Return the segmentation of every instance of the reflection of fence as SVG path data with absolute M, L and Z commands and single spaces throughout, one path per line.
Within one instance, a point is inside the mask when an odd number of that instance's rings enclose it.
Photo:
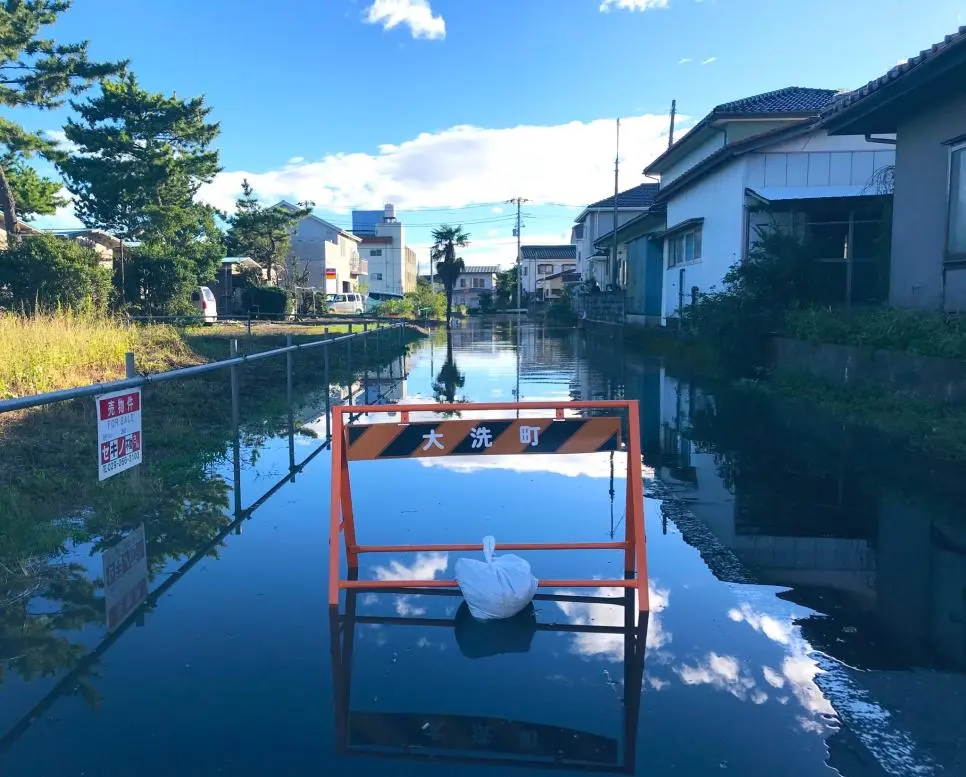
M 357 615 L 357 591 L 348 591 L 346 615 L 330 608 L 330 619 L 336 747 L 339 754 L 436 762 L 451 761 L 468 764 L 607 773 L 635 773 L 636 743 L 641 698 L 648 614 L 643 612 L 635 624 L 634 590 L 627 588 L 622 597 L 605 597 L 537 594 L 538 600 L 624 607 L 624 626 L 606 626 L 532 623 L 531 628 L 538 632 L 598 634 L 620 634 L 624 636 L 623 748 L 616 739 L 589 732 L 535 722 L 454 714 L 352 711 L 351 698 L 352 657 L 356 625 L 372 624 L 456 628 L 456 619 Z M 419 595 L 459 596 L 457 591 L 426 590 Z M 404 587 L 395 593 L 408 593 Z
M 541 588 L 606 587 L 637 589 L 640 611 L 648 610 L 647 568 L 640 438 L 639 406 L 636 400 L 556 403 L 535 402 L 416 405 L 396 405 L 400 418 L 398 423 L 354 424 L 343 419 L 343 407 L 332 408 L 332 455 L 330 521 L 329 606 L 337 607 L 341 590 L 377 589 L 387 587 L 456 588 L 454 580 L 410 580 L 393 582 L 351 579 L 359 566 L 359 554 L 370 553 L 462 551 L 481 550 L 481 544 L 383 546 L 357 544 L 349 471 L 349 460 L 465 455 L 521 455 L 583 453 L 617 450 L 620 446 L 620 418 L 564 418 L 564 411 L 607 410 L 628 413 L 625 538 L 621 541 L 581 543 L 522 543 L 497 545 L 498 550 L 623 550 L 625 557 L 625 579 L 599 580 L 575 579 L 538 581 Z M 410 412 L 433 414 L 472 411 L 554 411 L 554 418 L 456 420 L 410 423 Z M 344 538 L 350 580 L 340 578 L 339 537 Z M 378 406 L 355 406 L 355 413 L 379 413 L 385 410 Z

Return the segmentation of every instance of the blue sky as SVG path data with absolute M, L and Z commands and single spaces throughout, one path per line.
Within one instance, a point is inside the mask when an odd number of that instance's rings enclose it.
M 643 166 L 666 145 L 667 111 L 675 98 L 685 126 L 718 103 L 789 85 L 853 89 L 943 37 L 966 20 L 965 0 L 603 0 L 483 0 L 217 0 L 172 0 L 132 3 L 128 0 L 77 0 L 53 30 L 59 40 L 89 39 L 94 58 L 128 58 L 145 87 L 190 96 L 204 93 L 223 129 L 219 142 L 225 171 L 204 195 L 220 207 L 229 205 L 246 175 L 266 199 L 313 199 L 321 215 L 347 226 L 350 209 L 394 201 L 414 243 L 426 243 L 430 226 L 443 221 L 463 222 L 477 244 L 467 261 L 508 264 L 514 256 L 511 209 L 499 202 L 515 196 L 528 197 L 525 242 L 564 240 L 579 205 L 608 195 L 613 188 L 614 118 L 623 116 L 621 189 L 640 183 Z M 20 117 L 35 127 L 57 131 L 67 114 L 63 111 Z

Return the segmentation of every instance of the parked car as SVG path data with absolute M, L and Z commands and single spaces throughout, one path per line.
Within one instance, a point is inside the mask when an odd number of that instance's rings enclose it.
M 365 306 L 362 295 L 357 293 L 340 293 L 338 294 L 329 294 L 327 300 L 328 308 L 330 312 L 338 314 L 360 315 L 363 314 Z
M 195 288 L 191 295 L 191 300 L 196 309 L 202 316 L 204 323 L 217 323 L 217 305 L 215 296 L 209 287 L 205 286 L 201 286 Z

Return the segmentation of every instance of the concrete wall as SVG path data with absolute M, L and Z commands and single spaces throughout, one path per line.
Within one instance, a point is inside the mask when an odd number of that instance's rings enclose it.
M 662 315 L 666 319 L 678 315 L 681 270 L 684 270 L 684 290 L 686 305 L 690 300 L 691 287 L 697 286 L 700 292 L 707 292 L 716 287 L 720 287 L 725 273 L 742 256 L 745 167 L 746 157 L 738 159 L 671 196 L 667 205 L 667 224 L 669 229 L 690 218 L 704 218 L 702 237 L 702 257 L 696 261 L 666 269 Z M 667 267 L 667 245 L 669 241 L 665 241 L 665 267 Z
M 623 292 L 601 292 L 593 294 L 578 294 L 573 296 L 573 305 L 574 311 L 580 319 L 591 322 L 620 323 L 624 322 L 625 301 Z
M 343 280 L 355 284 L 350 274 L 350 258 L 358 253 L 355 241 L 342 235 L 339 231 L 319 219 L 307 217 L 299 223 L 292 237 L 289 260 L 297 265 L 297 270 L 306 265 L 309 272 L 308 286 L 323 289 L 323 258 L 325 267 L 336 269 L 336 280 L 329 279 L 325 289 L 327 293 L 341 292 Z
M 894 306 L 938 310 L 966 310 L 966 269 L 947 269 L 944 285 L 943 273 L 948 205 L 949 148 L 943 143 L 966 132 L 966 93 L 950 94 L 945 102 L 911 116 L 899 128 L 897 135 L 890 300 Z
M 376 236 L 392 239 L 392 244 L 376 243 L 361 245 L 359 251 L 361 258 L 368 261 L 369 276 L 367 280 L 370 292 L 400 296 L 405 292 L 415 290 L 415 281 L 411 283 L 412 288 L 407 288 L 407 266 L 405 246 L 405 226 L 398 222 L 380 222 L 375 225 Z M 372 256 L 372 250 L 381 252 L 379 256 Z
M 837 344 L 813 343 L 787 338 L 774 338 L 773 343 L 773 358 L 776 369 L 785 373 L 806 372 L 835 385 L 912 391 L 925 397 L 951 404 L 966 404 L 966 363 L 951 360 L 932 358 L 904 352 L 882 351 Z

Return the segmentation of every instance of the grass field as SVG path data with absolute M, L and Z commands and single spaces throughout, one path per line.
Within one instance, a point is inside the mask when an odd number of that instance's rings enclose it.
M 228 357 L 228 340 L 238 339 L 242 354 L 284 346 L 286 336 L 291 334 L 296 342 L 306 342 L 348 332 L 349 324 L 311 325 L 256 323 L 249 334 L 245 324 L 220 324 L 179 329 L 166 324 L 138 325 L 117 320 L 64 313 L 58 313 L 28 318 L 14 315 L 0 315 L 0 399 L 45 392 L 122 378 L 126 351 L 134 351 L 137 370 L 142 373 L 152 373 Z M 362 331 L 362 324 L 353 324 L 353 331 Z

